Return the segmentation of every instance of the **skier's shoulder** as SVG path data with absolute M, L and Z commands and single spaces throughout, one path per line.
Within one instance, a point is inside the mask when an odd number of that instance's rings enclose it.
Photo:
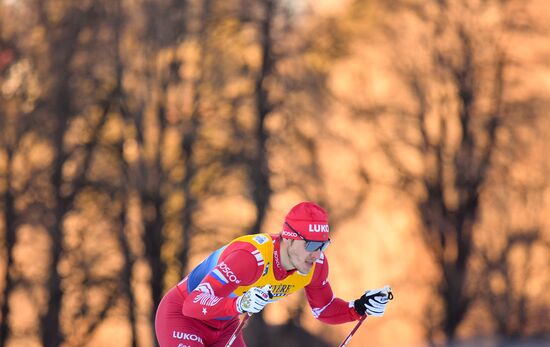
M 251 283 L 261 276 L 265 265 L 264 256 L 266 249 L 261 247 L 271 245 L 271 239 L 263 234 L 246 235 L 233 240 L 225 248 L 219 259 L 218 266 L 222 268 L 226 271 L 235 274 L 240 279 L 244 279 L 243 283 Z
M 239 250 L 248 251 L 254 253 L 263 253 L 272 249 L 273 240 L 269 234 L 254 234 L 250 235 L 245 235 L 237 238 L 231 241 L 225 249 L 231 251 Z
M 246 235 L 238 237 L 231 241 L 225 248 L 222 255 L 224 258 L 232 254 L 237 254 L 241 257 L 245 257 L 249 254 L 258 259 L 258 254 L 264 254 L 272 250 L 273 246 L 272 245 L 273 241 L 269 234 L 254 234 L 252 235 Z

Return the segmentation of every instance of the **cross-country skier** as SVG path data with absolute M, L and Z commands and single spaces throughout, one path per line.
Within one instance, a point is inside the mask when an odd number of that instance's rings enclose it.
M 224 347 L 239 324 L 239 315 L 243 313 L 256 314 L 268 304 L 279 300 L 303 288 L 314 316 L 324 323 L 337 324 L 358 320 L 363 316 L 383 316 L 389 296 L 389 287 L 367 291 L 356 300 L 348 302 L 334 296 L 328 280 L 328 261 L 323 252 L 330 245 L 328 216 L 324 209 L 311 202 L 302 202 L 293 207 L 286 216 L 280 234 L 259 234 L 240 237 L 212 253 L 164 296 L 157 310 L 155 324 L 157 338 L 161 347 Z M 243 337 L 240 332 L 231 347 L 246 347 Z

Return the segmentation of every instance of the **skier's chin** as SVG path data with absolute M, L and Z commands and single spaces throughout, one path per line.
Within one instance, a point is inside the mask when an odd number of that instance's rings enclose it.
M 302 265 L 298 270 L 300 273 L 305 274 L 309 273 L 313 265 L 313 262 L 306 260 L 300 265 Z

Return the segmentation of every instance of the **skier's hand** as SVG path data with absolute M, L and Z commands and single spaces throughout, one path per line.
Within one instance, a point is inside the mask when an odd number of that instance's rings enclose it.
M 236 304 L 237 310 L 241 313 L 257 313 L 261 311 L 269 301 L 272 296 L 270 290 L 270 285 L 267 285 L 261 288 L 255 287 L 250 289 L 238 298 Z
M 370 316 L 375 316 L 379 317 L 384 315 L 385 309 L 388 301 L 393 299 L 392 291 L 390 286 L 387 285 L 383 288 L 371 290 L 368 290 L 358 299 L 354 301 L 354 307 L 357 312 L 362 316 L 366 314 Z

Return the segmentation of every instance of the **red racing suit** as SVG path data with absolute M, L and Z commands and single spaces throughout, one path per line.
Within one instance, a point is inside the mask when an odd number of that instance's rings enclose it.
M 223 347 L 232 334 L 238 322 L 239 313 L 236 307 L 237 297 L 252 287 L 262 287 L 266 284 L 270 284 L 273 295 L 272 301 L 277 301 L 304 287 L 310 307 L 315 317 L 325 323 L 336 324 L 357 320 L 360 316 L 353 307 L 353 303 L 335 297 L 328 281 L 329 264 L 323 253 L 308 274 L 301 274 L 295 270 L 287 271 L 282 267 L 280 259 L 280 235 L 257 234 L 240 237 L 214 252 L 200 264 L 187 276 L 166 294 L 158 308 L 155 323 L 157 338 L 161 347 L 188 347 L 210 346 Z M 239 347 L 245 346 L 241 335 L 232 346 Z

